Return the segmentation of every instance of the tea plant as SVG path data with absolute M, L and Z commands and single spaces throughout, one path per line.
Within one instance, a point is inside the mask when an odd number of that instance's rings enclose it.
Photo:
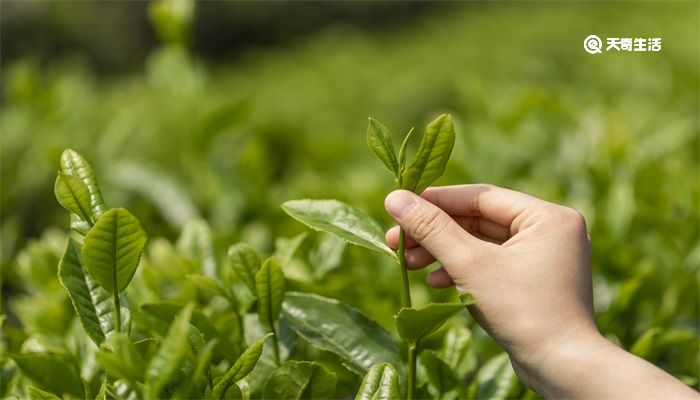
M 407 346 L 407 358 L 403 392 L 407 399 L 415 398 L 417 357 L 421 340 L 439 328 L 449 318 L 474 301 L 468 293 L 462 296 L 462 303 L 433 303 L 421 308 L 412 308 L 411 295 L 405 257 L 405 233 L 401 228 L 398 249 L 395 253 L 383 243 L 383 231 L 376 221 L 356 208 L 335 200 L 293 200 L 283 204 L 283 209 L 294 218 L 314 229 L 328 232 L 348 241 L 394 258 L 402 274 L 401 308 L 394 317 L 396 330 Z M 455 134 L 451 116 L 443 114 L 428 125 L 418 148 L 411 161 L 407 163 L 406 152 L 413 129 L 405 136 L 397 155 L 393 145 L 389 130 L 375 119 L 370 118 L 367 133 L 367 141 L 371 150 L 394 176 L 398 188 L 420 193 L 443 174 L 455 141 Z M 367 373 L 357 398 L 395 397 L 399 394 L 396 386 L 400 380 L 395 376 L 403 377 L 403 366 L 394 360 L 384 359 L 386 363 L 374 364 Z M 420 354 L 426 365 L 432 386 L 440 387 L 443 373 L 437 372 L 444 362 L 432 352 L 426 351 Z M 454 372 L 445 371 L 444 376 L 454 376 Z M 442 394 L 444 388 L 439 388 L 438 395 Z

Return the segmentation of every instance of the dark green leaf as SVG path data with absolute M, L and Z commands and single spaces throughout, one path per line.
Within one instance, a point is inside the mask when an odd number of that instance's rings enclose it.
M 66 249 L 59 263 L 58 270 L 59 279 L 64 287 L 68 290 L 69 296 L 76 312 L 83 327 L 90 338 L 98 345 L 104 341 L 106 334 L 102 328 L 91 293 L 86 281 L 86 277 L 80 262 L 80 245 L 72 239 L 69 239 Z
M 358 310 L 335 300 L 312 294 L 289 292 L 286 296 L 282 309 L 285 321 L 300 335 L 316 347 L 338 354 L 352 371 L 362 374 L 377 363 L 387 362 L 397 366 L 403 365 L 397 349 L 389 333 Z
M 399 385 L 399 377 L 397 371 L 391 364 L 385 363 L 379 363 L 371 367 L 365 376 L 356 395 L 355 400 L 390 400 L 400 398 Z
M 151 303 L 142 303 L 139 307 L 142 311 L 159 319 L 165 322 L 171 322 L 186 306 L 187 305 L 171 302 L 155 302 Z M 216 338 L 219 335 L 217 329 L 213 326 L 208 317 L 199 310 L 193 309 L 191 314 L 190 323 L 203 333 L 205 338 L 208 340 Z
M 242 379 L 252 371 L 262 354 L 264 342 L 272 334 L 267 334 L 259 339 L 246 350 L 244 352 L 231 368 L 226 372 L 214 387 L 212 391 L 212 395 L 214 399 L 220 399 L 231 385 Z
M 154 398 L 158 398 L 162 390 L 176 374 L 180 369 L 186 357 L 189 352 L 190 346 L 188 339 L 190 321 L 194 306 L 191 304 L 184 308 L 173 322 L 170 327 L 158 351 L 150 361 L 146 373 L 146 381 L 149 386 L 149 394 Z
M 228 253 L 231 266 L 236 274 L 250 290 L 253 295 L 257 296 L 255 288 L 255 277 L 261 266 L 262 262 L 259 255 L 257 253 L 251 246 L 245 243 L 239 243 L 229 248 Z
M 280 399 L 284 400 L 291 399 L 329 399 L 334 397 L 336 382 L 336 376 L 321 365 L 315 362 L 301 361 L 287 361 L 278 368 L 272 374 L 265 385 L 262 396 L 269 399 Z
M 373 118 L 369 118 L 369 124 L 367 130 L 367 142 L 369 147 L 372 151 L 395 177 L 398 177 L 399 166 L 389 131 L 386 127 Z
M 270 257 L 263 265 L 256 275 L 256 291 L 258 294 L 258 315 L 261 325 L 269 331 L 273 331 L 280 312 L 282 303 L 285 295 L 285 279 L 280 265 L 276 258 Z
M 139 263 L 142 251 L 146 242 L 146 235 L 137 219 L 129 212 L 122 208 L 108 210 L 102 215 L 86 236 L 82 250 L 82 257 L 83 265 L 90 276 L 94 278 L 97 283 L 110 293 L 121 292 L 127 287 L 133 276 Z
M 425 350 L 421 352 L 419 359 L 422 366 L 428 378 L 429 386 L 434 397 L 442 398 L 445 393 L 454 389 L 459 385 L 459 381 L 455 374 L 454 370 L 432 350 Z
M 60 400 L 60 398 L 52 393 L 38 389 L 34 387 L 28 387 L 27 392 L 30 400 Z
M 478 375 L 477 398 L 485 398 L 497 400 L 503 400 L 509 398 L 518 384 L 518 380 L 516 375 L 512 368 L 507 353 L 503 353 L 487 361 L 479 370 Z
M 26 378 L 29 378 L 42 388 L 58 395 L 68 394 L 80 397 L 84 396 L 83 384 L 75 361 L 66 355 L 53 353 L 26 353 L 10 355 Z
M 455 134 L 451 116 L 447 114 L 443 114 L 430 123 L 427 127 L 418 149 L 416 153 L 402 175 L 402 188 L 418 193 L 422 192 L 426 188 L 443 174 L 447 162 L 450 156 L 455 140 Z
M 196 363 L 184 380 L 178 387 L 171 398 L 193 398 L 193 387 L 203 387 L 205 383 L 205 374 L 210 367 L 209 362 L 212 356 L 213 351 L 216 344 L 216 340 L 206 343 L 199 351 L 196 357 Z
M 59 171 L 54 186 L 54 192 L 57 200 L 62 207 L 68 211 L 73 213 L 83 220 L 92 225 L 93 221 L 90 200 L 90 193 L 84 182 L 78 178 Z
M 331 233 L 351 243 L 395 257 L 395 253 L 384 243 L 384 232 L 378 223 L 368 215 L 351 206 L 336 200 L 310 200 L 293 200 L 285 202 L 282 207 L 285 212 L 297 220 L 316 230 Z
M 436 331 L 449 318 L 465 308 L 465 304 L 455 303 L 432 303 L 420 309 L 408 308 L 403 308 L 394 316 L 396 328 L 399 336 L 410 343 L 416 343 L 424 337 Z
M 90 194 L 91 217 L 96 221 L 103 214 L 106 209 L 99 187 L 92 168 L 88 162 L 79 154 L 71 149 L 67 149 L 62 154 L 60 162 L 62 172 L 66 174 L 79 178 L 87 187 Z

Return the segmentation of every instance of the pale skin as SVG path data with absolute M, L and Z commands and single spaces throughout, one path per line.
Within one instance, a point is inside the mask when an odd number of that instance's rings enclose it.
M 607 340 L 598 332 L 593 316 L 590 249 L 591 245 L 583 216 L 573 209 L 544 201 L 522 193 L 490 185 L 476 184 L 430 188 L 418 196 L 402 189 L 388 194 L 385 203 L 387 211 L 406 232 L 406 261 L 409 268 L 420 269 L 438 260 L 441 266 L 429 274 L 427 283 L 436 288 L 456 287 L 458 291 L 471 293 L 477 302 L 468 308 L 473 317 L 508 353 L 515 371 L 525 384 L 547 398 L 586 398 L 605 399 L 650 398 L 700 398 L 697 392 L 654 365 L 625 351 Z M 395 227 L 387 231 L 386 240 L 393 249 L 398 247 L 399 228 Z

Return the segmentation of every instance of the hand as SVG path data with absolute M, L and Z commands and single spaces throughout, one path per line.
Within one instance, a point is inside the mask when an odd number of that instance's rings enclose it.
M 480 184 L 430 188 L 420 196 L 398 189 L 387 196 L 385 204 L 387 210 L 406 233 L 406 261 L 409 268 L 420 269 L 437 260 L 442 266 L 428 275 L 428 284 L 440 288 L 455 285 L 459 291 L 471 293 L 477 302 L 468 309 L 475 319 L 509 354 L 515 370 L 525 383 L 546 396 L 562 397 L 620 395 L 631 395 L 629 391 L 618 392 L 597 390 L 595 385 L 581 385 L 582 371 L 572 377 L 573 368 L 570 363 L 585 365 L 595 364 L 596 372 L 604 371 L 597 365 L 604 359 L 613 366 L 620 362 L 647 363 L 619 349 L 607 341 L 598 333 L 593 316 L 590 257 L 590 241 L 583 216 L 571 208 L 543 201 L 525 194 L 489 185 Z M 665 382 L 666 378 L 691 393 L 695 392 L 649 364 L 652 369 L 660 374 L 654 382 Z M 399 228 L 395 227 L 387 233 L 386 242 L 393 248 L 398 247 Z M 619 350 L 625 354 L 612 360 L 605 358 Z M 637 365 L 645 373 L 651 372 Z M 599 376 L 603 381 L 611 377 Z M 642 381 L 636 389 L 644 386 Z

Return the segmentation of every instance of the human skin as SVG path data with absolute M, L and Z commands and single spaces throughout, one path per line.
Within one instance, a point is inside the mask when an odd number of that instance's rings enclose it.
M 623 350 L 605 339 L 597 329 L 593 314 L 590 247 L 591 243 L 583 216 L 573 209 L 544 201 L 522 193 L 486 184 L 431 187 L 418 196 L 405 190 L 393 191 L 385 200 L 385 208 L 406 234 L 406 260 L 408 268 L 419 269 L 437 261 L 442 265 L 428 275 L 428 282 L 432 287 L 443 288 L 455 285 L 458 291 L 471 293 L 477 302 L 468 308 L 473 317 L 508 353 L 515 371 L 525 384 L 547 398 L 585 398 L 608 399 L 631 398 L 700 398 L 698 393 L 654 365 Z M 387 231 L 386 241 L 393 248 L 398 248 L 399 226 Z

